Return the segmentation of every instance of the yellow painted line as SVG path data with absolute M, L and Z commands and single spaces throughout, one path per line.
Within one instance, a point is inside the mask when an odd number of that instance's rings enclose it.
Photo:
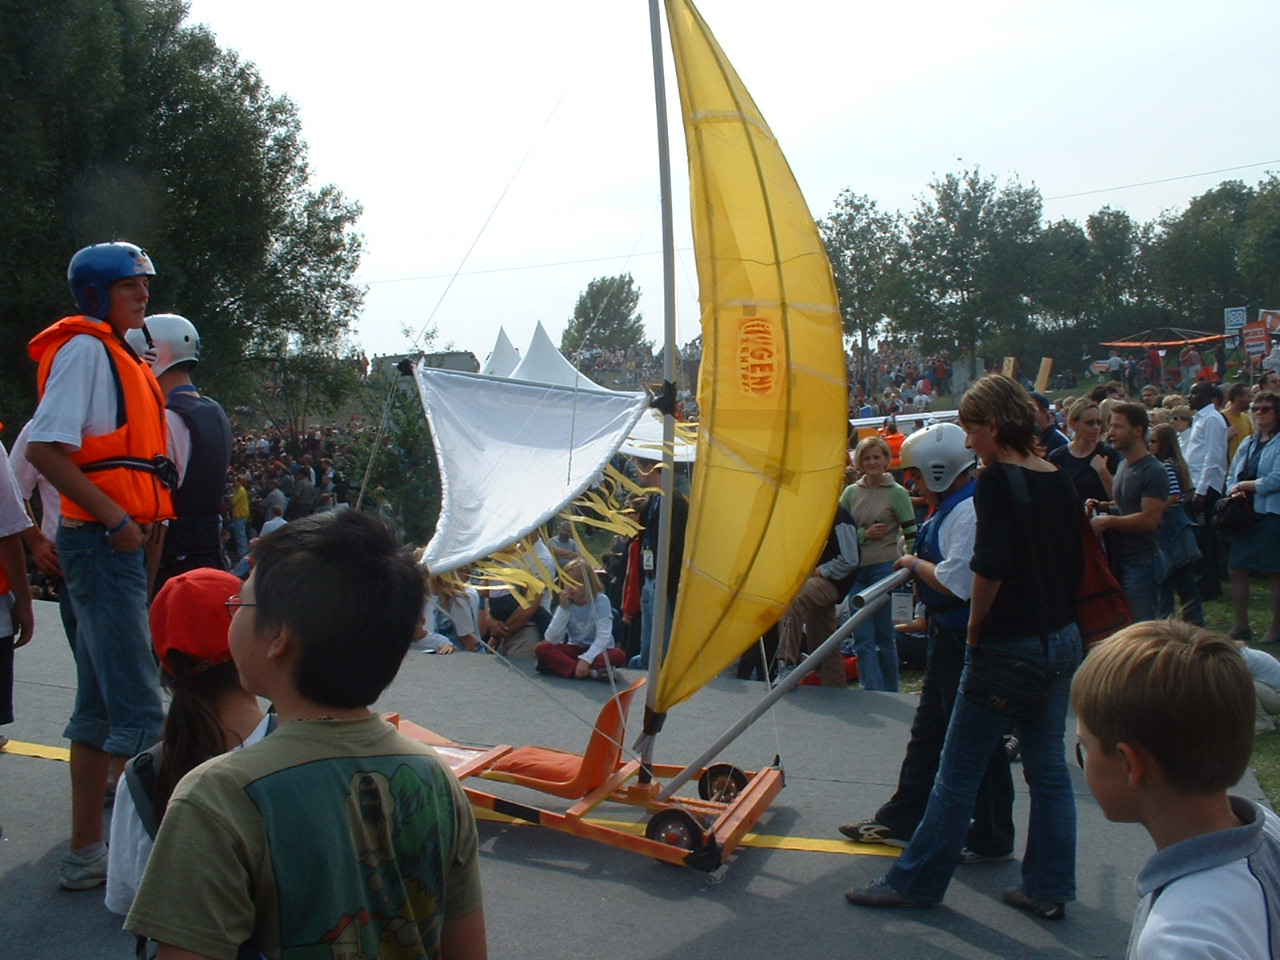
M 790 850 L 864 856 L 897 857 L 902 853 L 899 849 L 879 844 L 866 844 L 853 841 L 746 833 L 741 845 L 767 849 Z M 17 755 L 68 762 L 70 758 L 70 749 L 10 740 L 0 751 Z M 644 824 L 631 822 L 591 818 L 587 822 L 639 836 L 644 834 Z M 478 820 L 525 825 L 530 824 L 489 810 L 479 809 L 474 811 Z
M 56 747 L 10 740 L 4 747 L 0 749 L 0 753 L 9 753 L 24 756 L 68 762 L 70 758 L 70 752 L 68 748 Z
M 846 840 L 833 840 L 747 833 L 740 845 L 759 848 L 897 858 L 902 850 L 881 844 L 867 844 Z M 590 818 L 587 822 L 635 835 L 643 835 L 645 824 Z M 509 824 L 532 826 L 526 822 L 484 809 L 476 809 L 475 819 Z

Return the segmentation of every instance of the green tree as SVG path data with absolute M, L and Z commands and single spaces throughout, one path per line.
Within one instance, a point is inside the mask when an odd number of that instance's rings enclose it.
M 1142 314 L 1148 301 L 1146 275 L 1142 258 L 1144 227 L 1134 221 L 1128 213 L 1107 206 L 1086 218 L 1086 228 L 1091 244 L 1098 280 L 1095 290 L 1098 331 L 1105 339 L 1134 333 L 1144 327 Z
M 643 316 L 635 312 L 641 295 L 629 273 L 617 276 L 594 278 L 578 299 L 573 315 L 564 332 L 560 346 L 561 351 L 574 362 L 584 351 L 595 349 L 624 349 L 639 345 L 652 346 L 652 342 L 644 340 Z
M 418 393 L 410 377 L 371 376 L 363 390 L 364 406 L 371 420 L 379 424 L 378 431 L 368 430 L 357 436 L 351 445 L 345 467 L 350 479 L 359 484 L 363 492 L 363 508 L 381 507 L 390 512 L 405 542 L 424 546 L 434 533 L 440 512 L 442 491 L 438 463 L 430 431 Z
M 1222 329 L 1224 307 L 1243 305 L 1247 299 L 1239 267 L 1239 255 L 1254 198 L 1254 190 L 1239 181 L 1227 181 L 1193 199 L 1182 213 L 1165 215 L 1155 225 L 1143 255 L 1152 283 L 1152 293 L 1157 302 L 1169 311 L 1171 320 L 1179 325 L 1210 331 Z
M 17 421 L 34 403 L 32 364 L 25 360 L 24 342 L 41 327 L 73 310 L 63 277 L 71 252 L 88 243 L 123 237 L 148 248 L 158 266 L 150 310 L 183 313 L 200 328 L 204 349 L 199 383 L 210 392 L 232 402 L 252 392 L 257 370 L 245 358 L 274 358 L 293 349 L 333 354 L 360 307 L 364 291 L 352 281 L 363 242 L 354 228 L 361 209 L 332 186 L 312 186 L 296 110 L 289 99 L 272 94 L 253 66 L 220 49 L 206 28 L 183 26 L 187 6 L 180 0 L 67 0 L 33 7 L 0 0 L 6 27 L 0 35 L 0 92 L 6 105 L 0 147 L 0 181 L 6 184 L 6 203 L 0 206 L 0 337 L 4 337 L 5 421 Z
M 1045 227 L 1036 240 L 1034 261 L 1033 300 L 1038 324 L 1041 328 L 1056 332 L 1072 330 L 1086 325 L 1092 318 L 1092 309 L 1095 305 L 1098 280 L 1094 251 L 1089 238 L 1079 224 L 1068 220 L 1060 220 Z
M 1037 187 L 1023 187 L 1017 180 L 1001 188 L 994 178 L 983 178 L 977 169 L 947 176 L 930 184 L 931 197 L 922 198 L 917 208 L 907 217 L 909 298 L 892 326 L 928 348 L 957 346 L 973 357 L 979 344 L 1004 335 L 1009 343 L 1027 327 L 1035 242 L 1040 229 L 1041 199 Z
M 1280 302 L 1280 176 L 1273 173 L 1258 186 L 1240 244 L 1239 255 L 1240 278 L 1250 305 L 1273 310 Z
M 834 209 L 818 226 L 832 267 L 841 309 L 844 333 L 857 344 L 862 365 L 866 365 L 871 340 L 876 338 L 881 327 L 902 295 L 903 275 L 900 264 L 905 252 L 901 216 L 881 211 L 871 198 L 845 190 L 836 199 Z
M 329 417 L 356 395 L 360 385 L 360 368 L 356 357 L 340 357 L 321 348 L 305 345 L 282 346 L 276 354 L 260 354 L 251 358 L 244 364 L 245 372 L 251 375 L 252 391 L 247 396 L 265 420 L 281 429 L 293 443 L 303 433 L 312 419 Z

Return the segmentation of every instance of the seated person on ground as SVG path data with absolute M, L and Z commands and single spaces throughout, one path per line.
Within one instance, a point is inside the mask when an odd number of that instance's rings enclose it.
M 1136 623 L 1093 648 L 1074 677 L 1071 704 L 1078 718 L 1078 756 L 1089 787 L 1108 820 L 1141 823 L 1158 849 L 1135 878 L 1140 899 L 1126 955 L 1135 960 L 1176 957 L 1272 958 L 1280 947 L 1280 818 L 1255 802 L 1227 792 L 1246 772 L 1253 748 L 1254 683 L 1239 650 L 1229 638 L 1182 621 L 1160 620 Z
M 612 606 L 596 573 L 583 558 L 570 560 L 564 567 L 563 585 L 545 640 L 535 648 L 539 671 L 554 673 L 567 678 L 585 678 L 608 679 L 608 666 L 621 667 L 626 660 L 625 653 L 614 646 Z
M 424 593 L 419 569 L 379 521 L 354 509 L 303 518 L 258 541 L 253 573 L 236 600 L 228 641 L 244 688 L 274 703 L 280 727 L 260 744 L 213 759 L 185 776 L 173 793 L 125 928 L 159 942 L 160 959 L 297 954 L 425 957 L 484 958 L 486 947 L 474 817 L 459 783 L 430 747 L 406 738 L 368 708 L 394 678 L 421 622 Z
M 541 589 L 530 603 L 518 596 L 516 583 L 488 589 L 482 601 L 479 628 L 495 652 L 510 658 L 533 658 L 535 646 L 543 639 L 551 618 L 549 590 Z M 553 583 L 555 564 L 550 551 L 538 532 L 534 531 L 529 537 L 514 544 L 515 558 L 507 557 L 512 566 L 520 568 L 541 584 Z

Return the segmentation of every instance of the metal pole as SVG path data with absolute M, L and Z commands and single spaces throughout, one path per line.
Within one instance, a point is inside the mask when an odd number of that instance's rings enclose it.
M 676 375 L 675 352 L 675 315 L 673 213 L 667 109 L 660 9 L 659 0 L 649 0 L 649 12 L 656 112 L 663 246 L 664 325 L 663 362 L 664 385 L 674 385 Z M 664 653 L 666 624 L 668 619 L 667 602 L 672 515 L 672 498 L 674 494 L 674 415 L 668 409 L 663 416 L 663 461 L 665 468 L 661 474 L 662 499 L 659 508 L 659 532 L 656 557 L 654 614 L 650 628 L 649 680 L 646 696 L 649 707 L 653 708 L 657 691 L 657 681 Z
M 809 671 L 807 664 L 820 662 L 861 624 L 867 620 L 885 604 L 889 602 L 892 589 L 911 578 L 908 570 L 902 569 L 894 572 L 853 597 L 851 601 L 858 610 L 790 673 L 744 716 L 719 737 L 706 751 L 666 784 L 657 799 L 661 801 L 668 799 L 682 786 L 691 779 L 780 699 L 803 680 Z

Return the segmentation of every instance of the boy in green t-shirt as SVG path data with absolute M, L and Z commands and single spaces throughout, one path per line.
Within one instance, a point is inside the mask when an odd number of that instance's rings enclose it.
M 198 766 L 180 782 L 171 800 L 125 928 L 159 942 L 159 958 L 304 955 L 407 956 L 485 958 L 486 945 L 474 818 L 460 784 L 430 748 L 407 739 L 368 708 L 395 676 L 421 624 L 424 598 L 421 573 L 380 522 L 353 509 L 300 519 L 257 541 L 253 575 L 227 604 L 234 610 L 228 641 L 245 689 L 273 701 L 279 718 L 278 731 L 263 742 Z

